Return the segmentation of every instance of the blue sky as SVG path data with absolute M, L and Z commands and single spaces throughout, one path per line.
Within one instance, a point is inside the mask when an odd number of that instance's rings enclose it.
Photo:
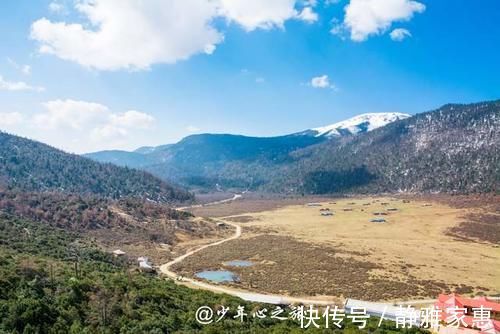
M 424 112 L 449 102 L 470 102 L 500 98 L 500 5 L 497 0 L 466 1 L 354 0 L 333 1 L 255 0 L 153 0 L 142 2 L 134 0 L 50 1 L 7 0 L 0 3 L 0 77 L 0 129 L 46 142 L 69 151 L 78 153 L 110 148 L 133 149 L 143 145 L 156 145 L 174 142 L 192 133 L 210 132 L 268 136 L 284 134 L 333 123 L 364 112 Z

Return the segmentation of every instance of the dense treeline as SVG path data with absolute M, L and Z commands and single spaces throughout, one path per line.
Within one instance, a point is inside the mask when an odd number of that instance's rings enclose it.
M 0 184 L 11 189 L 19 189 L 25 191 L 56 191 L 70 193 L 98 195 L 102 197 L 117 199 L 131 197 L 151 200 L 159 202 L 173 202 L 191 200 L 192 194 L 170 185 L 146 172 L 108 164 L 101 164 L 82 157 L 64 152 L 38 142 L 0 132 Z
M 79 333 L 276 333 L 302 333 L 298 323 L 288 320 L 259 319 L 250 317 L 242 323 L 232 318 L 238 305 L 243 305 L 248 312 L 265 306 L 248 303 L 233 297 L 180 287 L 169 281 L 130 270 L 125 263 L 104 254 L 74 233 L 68 233 L 63 230 L 0 214 L 0 333 Z M 232 309 L 223 321 L 209 325 L 201 325 L 194 319 L 197 308 L 205 305 L 213 307 L 223 305 Z M 348 321 L 342 330 L 306 330 L 311 333 L 343 332 L 348 333 L 397 333 L 392 323 L 383 323 L 382 328 L 377 328 L 378 319 L 370 319 L 367 330 L 360 330 Z M 404 333 L 423 333 L 417 329 L 398 330 Z
M 332 171 L 319 171 L 308 173 L 305 178 L 303 188 L 311 193 L 318 194 L 338 193 L 353 189 L 360 186 L 370 183 L 375 177 L 374 175 L 367 171 L 366 166 L 361 166 L 350 170 Z

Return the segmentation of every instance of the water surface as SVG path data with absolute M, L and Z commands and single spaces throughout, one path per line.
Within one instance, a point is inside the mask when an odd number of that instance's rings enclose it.
M 224 264 L 228 266 L 241 267 L 248 267 L 253 265 L 254 263 L 250 261 L 242 260 L 232 260 L 234 261 L 225 262 Z
M 210 281 L 219 283 L 224 282 L 233 282 L 237 279 L 237 275 L 230 271 L 224 270 L 212 270 L 214 271 L 206 270 L 208 271 L 204 271 L 196 273 L 195 276 L 199 278 L 210 280 Z

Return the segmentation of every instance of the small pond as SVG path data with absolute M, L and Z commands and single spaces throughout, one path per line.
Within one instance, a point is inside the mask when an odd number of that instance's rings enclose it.
M 232 260 L 234 261 L 230 261 L 223 263 L 228 266 L 239 267 L 248 267 L 254 265 L 254 263 L 250 261 L 242 260 Z
M 208 271 L 204 271 L 196 273 L 195 276 L 199 278 L 206 279 L 210 281 L 219 283 L 222 282 L 233 282 L 237 280 L 238 279 L 237 275 L 230 271 L 222 270 L 212 270 L 214 271 L 206 270 Z

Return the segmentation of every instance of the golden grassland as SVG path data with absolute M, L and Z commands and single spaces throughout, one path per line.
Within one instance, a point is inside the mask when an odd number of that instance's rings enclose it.
M 482 293 L 493 294 L 500 292 L 500 248 L 498 244 L 469 238 L 460 238 L 449 232 L 465 221 L 469 215 L 484 215 L 486 208 L 476 207 L 459 208 L 450 206 L 441 201 L 407 200 L 400 198 L 377 197 L 322 200 L 321 206 L 291 205 L 260 212 L 243 213 L 223 218 L 243 225 L 243 238 L 215 247 L 185 260 L 178 268 L 187 274 L 205 268 L 224 268 L 223 261 L 238 259 L 250 259 L 256 261 L 256 265 L 244 268 L 231 268 L 241 276 L 240 286 L 261 291 L 297 294 L 326 294 L 334 296 L 353 297 L 381 300 L 433 297 L 440 292 Z M 320 210 L 328 208 L 334 216 L 322 216 Z M 374 218 L 384 218 L 386 223 L 370 222 Z M 382 212 L 388 215 L 374 216 L 374 212 Z M 488 212 L 491 217 L 498 217 L 498 213 Z
M 245 225 L 271 228 L 281 234 L 292 236 L 304 241 L 320 244 L 330 244 L 348 250 L 365 253 L 362 258 L 384 266 L 380 271 L 395 275 L 402 274 L 397 268 L 403 263 L 411 267 L 409 271 L 417 278 L 441 280 L 449 283 L 488 287 L 493 290 L 500 291 L 500 248 L 496 245 L 480 242 L 463 241 L 447 235 L 447 231 L 461 222 L 471 209 L 456 209 L 440 203 L 432 203 L 417 201 L 405 203 L 401 199 L 381 198 L 365 198 L 361 199 L 345 199 L 334 202 L 323 202 L 322 207 L 292 206 L 276 210 L 254 214 L 256 221 Z M 388 216 L 379 216 L 386 219 L 387 223 L 374 223 L 369 221 L 374 217 L 374 212 L 387 212 Z M 334 216 L 320 216 L 319 208 L 329 208 L 335 212 Z M 387 211 L 393 208 L 398 211 Z

